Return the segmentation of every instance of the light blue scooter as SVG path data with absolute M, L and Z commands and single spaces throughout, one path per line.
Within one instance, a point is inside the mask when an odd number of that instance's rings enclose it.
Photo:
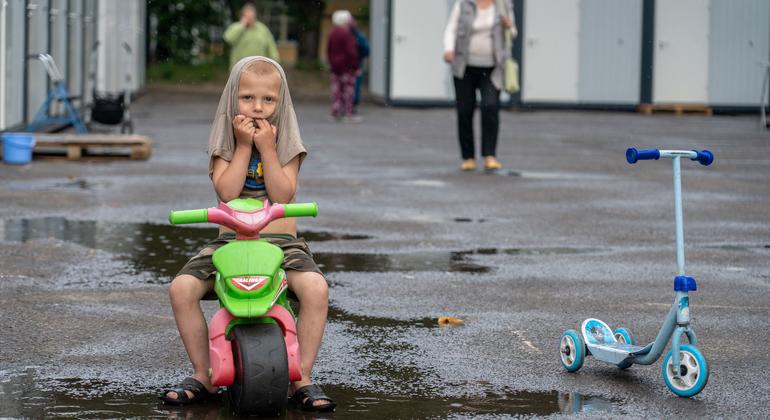
M 618 328 L 613 332 L 605 322 L 591 317 L 582 323 L 579 333 L 572 329 L 566 330 L 560 340 L 560 353 L 561 363 L 567 371 L 574 372 L 581 368 L 586 356 L 592 356 L 602 361 L 616 365 L 621 369 L 625 369 L 634 364 L 649 365 L 657 361 L 671 338 L 672 345 L 663 362 L 663 377 L 668 388 L 675 394 L 681 397 L 691 397 L 702 391 L 708 381 L 709 371 L 706 360 L 698 349 L 696 336 L 689 324 L 689 292 L 697 290 L 695 279 L 685 275 L 681 189 L 681 179 L 680 160 L 686 158 L 697 161 L 706 167 L 714 161 L 713 155 L 709 150 L 697 151 L 667 150 L 639 150 L 630 147 L 626 152 L 626 158 L 629 163 L 633 164 L 640 160 L 671 158 L 673 162 L 673 173 L 676 229 L 677 275 L 674 280 L 675 299 L 661 328 L 653 342 L 645 346 L 638 346 L 630 332 L 624 328 Z M 687 336 L 689 344 L 681 344 L 682 334 Z

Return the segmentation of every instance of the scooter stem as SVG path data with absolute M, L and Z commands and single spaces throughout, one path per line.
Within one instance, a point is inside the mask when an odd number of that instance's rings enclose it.
M 683 223 L 682 199 L 681 184 L 681 172 L 680 157 L 676 156 L 672 158 L 673 166 L 673 178 L 674 190 L 675 212 L 676 238 L 677 264 L 677 276 L 685 276 L 685 270 L 684 242 Z

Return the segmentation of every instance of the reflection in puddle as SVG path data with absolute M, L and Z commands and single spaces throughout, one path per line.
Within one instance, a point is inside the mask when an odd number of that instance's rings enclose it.
M 600 248 L 588 248 L 566 247 L 531 247 L 529 248 L 480 248 L 469 251 L 459 251 L 463 256 L 472 255 L 504 255 L 539 256 L 561 255 L 588 254 L 602 252 L 607 250 Z
M 185 262 L 217 234 L 217 228 L 163 225 L 159 224 L 125 224 L 97 221 L 86 221 L 70 220 L 60 217 L 0 221 L 0 237 L 6 241 L 23 242 L 36 239 L 52 238 L 76 243 L 89 248 L 102 250 L 117 254 L 130 262 L 134 270 L 130 275 L 146 272 L 155 274 L 150 281 L 157 283 L 167 283 Z M 314 258 L 324 272 L 453 272 L 477 274 L 491 272 L 491 267 L 468 260 L 474 256 L 495 255 L 540 256 L 591 253 L 603 251 L 597 248 L 544 247 L 540 248 L 482 248 L 466 251 L 431 251 L 383 254 L 351 253 L 315 253 Z M 310 242 L 326 241 L 363 240 L 372 238 L 366 235 L 312 231 L 307 231 L 300 234 Z
M 465 217 L 458 217 L 453 219 L 454 222 L 461 223 L 483 223 L 487 222 L 487 219 L 483 218 L 477 218 L 477 219 Z
M 75 243 L 89 248 L 103 250 L 118 254 L 130 261 L 136 270 L 135 274 L 142 272 L 150 272 L 157 275 L 156 282 L 166 283 L 183 266 L 185 262 L 209 241 L 217 236 L 217 227 L 197 227 L 154 224 L 124 224 L 107 222 L 71 220 L 61 217 L 49 217 L 38 219 L 25 219 L 0 222 L 0 237 L 6 241 L 23 242 L 38 239 L 52 238 Z M 367 235 L 342 234 L 319 231 L 307 231 L 299 234 L 310 242 L 341 240 L 355 240 L 370 239 Z
M 370 328 L 374 327 L 393 328 L 409 328 L 411 327 L 426 328 L 438 327 L 438 320 L 434 318 L 426 318 L 406 320 L 391 318 L 365 316 L 359 315 L 354 315 L 344 311 L 333 305 L 329 305 L 328 312 L 328 320 L 338 322 L 347 322 L 351 323 L 357 327 L 363 327 Z
M 202 228 L 147 224 L 123 224 L 95 221 L 87 221 L 69 220 L 58 216 L 39 219 L 26 219 L 4 222 L 0 231 L 5 241 L 25 242 L 36 239 L 54 238 L 64 241 L 73 242 L 85 247 L 109 251 L 129 260 L 132 264 L 137 274 L 144 271 L 154 273 L 163 279 L 156 279 L 165 283 L 179 270 L 191 255 L 197 252 L 207 241 L 216 236 L 217 232 L 216 228 Z
M 490 271 L 490 267 L 485 266 L 466 261 L 467 252 L 415 252 L 411 253 L 383 254 L 348 253 L 314 253 L 314 259 L 321 269 L 327 273 L 343 271 L 354 272 L 397 272 L 430 271 L 475 273 L 485 273 Z
M 123 391 L 104 381 L 92 381 L 75 378 L 59 380 L 46 380 L 36 376 L 34 369 L 29 369 L 25 372 L 0 371 L 0 417 L 23 418 L 123 418 L 127 417 L 162 418 L 233 419 L 227 398 L 217 401 L 185 407 L 174 407 L 161 404 L 152 390 L 141 390 L 139 394 Z M 332 416 L 336 419 L 352 419 L 365 418 L 380 419 L 403 418 L 439 418 L 486 415 L 501 416 L 530 415 L 573 414 L 588 412 L 620 412 L 618 403 L 604 398 L 573 393 L 519 391 L 504 389 L 499 392 L 489 392 L 485 395 L 473 397 L 447 397 L 424 395 L 390 395 L 331 384 L 323 384 L 325 391 L 337 400 L 338 408 Z M 291 406 L 279 419 L 306 419 L 307 414 Z
M 13 182 L 9 187 L 9 191 L 54 191 L 63 189 L 66 190 L 94 190 L 108 185 L 104 182 L 99 183 L 86 180 L 82 178 L 68 177 L 66 181 L 61 181 L 60 178 L 54 179 L 46 179 L 19 181 Z M 34 154 L 38 155 L 37 150 Z
M 711 244 L 709 245 L 703 245 L 703 247 L 713 249 L 723 250 L 727 251 L 746 252 L 756 252 L 758 251 L 763 253 L 767 250 L 770 250 L 770 244 Z

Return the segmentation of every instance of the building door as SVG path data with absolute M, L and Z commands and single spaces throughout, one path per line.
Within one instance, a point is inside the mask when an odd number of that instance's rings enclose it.
M 653 89 L 653 103 L 708 103 L 708 76 L 709 56 L 708 52 L 709 20 L 709 0 L 657 0 L 655 8 L 655 29 Z
M 579 0 L 528 0 L 524 6 L 524 13 L 523 44 L 522 59 L 523 71 L 522 102 L 564 102 L 575 103 L 578 99 L 578 80 L 579 16 Z
M 443 60 L 443 34 L 454 0 L 429 1 L 393 0 L 391 4 L 392 29 L 390 43 L 391 62 L 390 73 L 390 99 L 396 101 L 402 100 L 423 101 L 452 101 L 454 96 L 453 83 L 449 66 Z

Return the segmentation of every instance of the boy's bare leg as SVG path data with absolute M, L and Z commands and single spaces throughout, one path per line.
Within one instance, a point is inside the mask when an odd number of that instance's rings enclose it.
M 288 286 L 297 296 L 300 306 L 297 321 L 298 340 L 300 350 L 302 379 L 293 383 L 293 389 L 295 390 L 312 383 L 311 378 L 312 369 L 320 347 L 324 331 L 328 309 L 328 286 L 325 279 L 321 274 L 313 272 L 301 272 L 293 270 L 287 270 Z M 317 400 L 314 405 L 321 405 L 330 402 L 326 400 Z
M 203 281 L 191 275 L 180 275 L 173 280 L 169 288 L 169 294 L 174 315 L 181 338 L 194 369 L 193 377 L 207 387 L 209 392 L 215 392 L 217 388 L 211 385 L 208 373 L 209 367 L 209 357 L 208 332 L 206 320 L 200 305 L 200 301 L 213 286 L 212 281 Z M 176 391 L 165 394 L 170 398 L 178 398 Z M 189 391 L 185 391 L 190 398 L 194 395 Z

